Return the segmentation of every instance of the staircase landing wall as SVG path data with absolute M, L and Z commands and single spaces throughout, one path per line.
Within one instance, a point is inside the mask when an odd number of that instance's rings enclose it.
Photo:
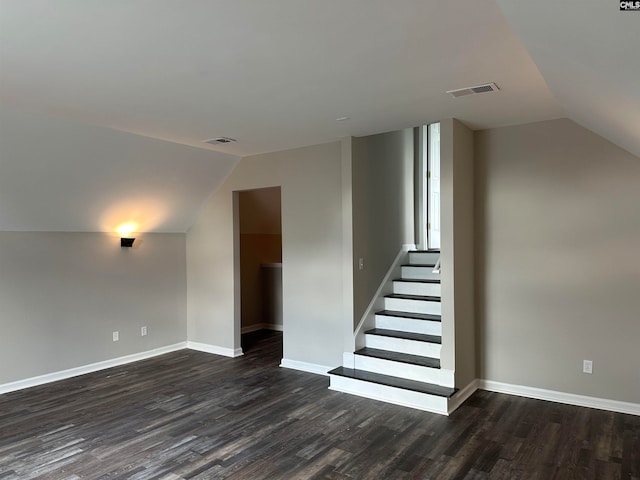
M 441 122 L 441 246 L 442 320 L 443 325 L 441 362 L 444 369 L 455 370 L 455 383 L 457 387 L 463 388 L 476 378 L 475 326 L 474 307 L 474 249 L 473 132 L 455 119 L 446 119 Z
M 365 137 L 353 138 L 352 150 L 353 267 L 354 305 L 354 328 L 358 324 L 402 245 L 414 243 L 414 145 L 413 128 L 399 131 Z M 359 268 L 359 258 L 364 260 L 364 269 Z

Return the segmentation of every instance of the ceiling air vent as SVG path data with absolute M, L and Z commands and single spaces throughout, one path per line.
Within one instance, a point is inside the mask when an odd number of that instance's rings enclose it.
M 210 140 L 205 140 L 204 143 L 215 145 L 220 144 L 225 144 L 229 143 L 236 142 L 236 140 L 228 137 L 216 137 L 218 138 L 208 139 Z
M 457 98 L 458 97 L 476 94 L 485 93 L 490 93 L 499 91 L 499 89 L 495 83 L 486 84 L 470 87 L 452 90 L 446 92 Z

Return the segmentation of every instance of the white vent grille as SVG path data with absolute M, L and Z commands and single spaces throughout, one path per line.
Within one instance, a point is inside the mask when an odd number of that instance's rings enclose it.
M 458 97 L 476 94 L 485 93 L 491 93 L 499 91 L 499 89 L 495 83 L 486 84 L 458 89 L 452 90 L 446 92 L 457 98 Z
M 206 143 L 214 145 L 221 144 L 225 144 L 229 143 L 236 142 L 236 140 L 228 137 L 216 137 L 218 138 L 208 139 L 210 140 L 205 140 L 204 143 Z

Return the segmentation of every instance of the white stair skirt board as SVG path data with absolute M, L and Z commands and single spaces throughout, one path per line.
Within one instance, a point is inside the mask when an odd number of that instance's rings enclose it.
M 424 320 L 412 319 L 410 318 L 377 314 L 375 318 L 375 327 L 381 329 L 394 330 L 431 335 L 442 336 L 442 326 L 441 322 Z
M 368 371 L 401 378 L 429 383 L 440 385 L 441 378 L 440 369 L 405 363 L 363 355 L 355 355 L 355 369 Z
M 322 375 L 328 375 L 328 371 L 333 368 L 328 366 L 323 365 L 299 361 L 283 358 L 280 363 L 280 367 L 285 368 L 302 371 L 304 372 Z
M 441 254 L 437 252 L 409 252 L 409 259 L 411 264 L 418 265 L 435 265 Z
M 343 352 L 343 361 L 342 365 L 346 368 L 350 368 L 351 369 L 356 368 L 354 367 L 355 361 L 355 354 L 352 352 Z
M 439 384 L 444 387 L 448 387 L 453 388 L 455 387 L 455 372 L 452 370 L 444 369 L 440 369 L 440 380 Z M 451 408 L 449 411 L 452 412 Z M 451 401 L 450 404 L 451 406 Z
M 402 278 L 407 279 L 416 279 L 418 280 L 423 279 L 436 280 L 440 279 L 440 274 L 436 273 L 433 273 L 433 267 L 422 266 L 406 265 L 402 265 L 401 272 Z
M 640 416 L 640 403 L 633 403 L 587 396 L 582 395 L 549 390 L 486 380 L 478 380 L 478 388 L 485 390 L 530 398 L 550 401 L 560 403 L 597 409 Z
M 329 388 L 333 390 L 351 394 L 398 405 L 444 415 L 448 415 L 448 399 L 446 398 L 398 388 L 335 375 L 330 375 L 330 384 Z
M 400 280 L 393 281 L 393 293 L 396 294 L 413 295 L 434 296 L 441 297 L 441 285 L 437 283 L 404 282 Z
M 179 350 L 187 348 L 187 341 L 175 344 L 121 357 L 90 364 L 65 370 L 29 378 L 0 385 L 0 394 L 6 393 L 32 387 L 98 371 L 143 360 Z
M 412 299 L 394 298 L 385 297 L 384 300 L 385 309 L 388 310 L 406 312 L 440 315 L 441 315 L 441 302 L 437 301 L 417 300 Z
M 187 348 L 203 352 L 229 357 L 235 357 L 242 356 L 243 352 L 241 348 L 232 349 L 230 348 L 196 342 L 188 341 L 187 344 Z
M 377 335 L 365 334 L 365 343 L 367 347 L 372 348 L 423 356 L 440 359 L 441 345 L 439 344 L 400 338 L 388 337 Z

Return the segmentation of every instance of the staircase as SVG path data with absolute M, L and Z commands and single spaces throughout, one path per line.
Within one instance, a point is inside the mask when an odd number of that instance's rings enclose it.
M 384 310 L 375 313 L 374 327 L 364 332 L 364 347 L 354 353 L 353 368 L 339 367 L 329 372 L 331 389 L 441 414 L 449 414 L 449 400 L 456 392 L 452 372 L 443 372 L 440 365 L 441 337 L 441 297 L 440 274 L 433 271 L 440 255 L 438 251 L 411 251 L 409 255 L 409 264 L 401 266 L 401 278 L 393 281 L 393 293 L 384 296 Z

